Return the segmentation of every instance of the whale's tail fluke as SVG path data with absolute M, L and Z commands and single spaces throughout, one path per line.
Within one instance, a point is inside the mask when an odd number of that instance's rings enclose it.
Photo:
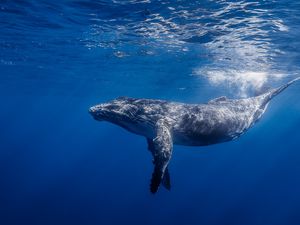
M 297 81 L 300 80 L 300 77 L 299 77 L 297 78 L 296 78 L 287 83 L 283 85 L 278 88 L 275 89 L 271 91 L 270 96 L 270 100 L 274 97 L 280 93 L 292 84 Z
M 267 105 L 269 101 L 279 94 L 292 84 L 297 81 L 300 80 L 300 77 L 298 77 L 279 87 L 271 90 L 268 92 L 260 96 L 263 96 L 263 100 L 264 100 L 262 105 L 261 106 L 263 107 Z

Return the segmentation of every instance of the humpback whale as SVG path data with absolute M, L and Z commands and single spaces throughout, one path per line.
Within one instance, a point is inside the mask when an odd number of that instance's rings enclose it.
M 280 93 L 290 85 L 300 79 L 299 77 L 278 88 L 272 89 L 258 96 L 242 99 L 229 99 L 223 96 L 212 100 L 204 104 L 189 104 L 152 99 L 120 97 L 106 103 L 95 105 L 89 109 L 90 114 L 98 121 L 107 121 L 115 124 L 133 133 L 146 137 L 149 151 L 152 152 L 154 168 L 151 180 L 150 189 L 152 193 L 156 193 L 161 183 L 165 187 L 170 190 L 170 177 L 168 167 L 172 154 L 173 148 L 173 144 L 177 145 L 196 146 L 204 146 L 233 140 L 241 136 L 261 118 L 265 111 L 271 99 Z

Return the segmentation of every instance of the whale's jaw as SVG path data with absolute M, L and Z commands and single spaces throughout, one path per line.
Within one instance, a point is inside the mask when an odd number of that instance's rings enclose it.
M 95 105 L 97 106 L 93 106 L 89 108 L 89 112 L 94 119 L 98 121 L 104 121 L 105 119 L 105 114 L 106 114 L 103 109 L 100 108 L 99 105 Z

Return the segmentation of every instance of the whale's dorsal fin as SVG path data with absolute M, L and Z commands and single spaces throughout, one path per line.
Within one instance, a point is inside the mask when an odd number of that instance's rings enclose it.
M 159 120 L 156 124 L 156 137 L 153 139 L 147 139 L 148 143 L 148 147 L 151 152 L 153 156 L 154 170 L 152 176 L 151 182 L 150 189 L 152 193 L 156 193 L 161 182 L 167 189 L 170 189 L 170 178 L 168 170 L 168 164 L 171 158 L 173 146 L 173 142 L 171 134 L 167 124 L 163 120 Z
M 216 98 L 209 101 L 208 104 L 216 103 L 219 102 L 226 101 L 228 98 L 226 96 L 222 96 L 217 98 Z
M 132 101 L 136 99 L 134 98 L 133 98 L 125 96 L 120 96 L 115 99 L 117 100 L 123 100 Z

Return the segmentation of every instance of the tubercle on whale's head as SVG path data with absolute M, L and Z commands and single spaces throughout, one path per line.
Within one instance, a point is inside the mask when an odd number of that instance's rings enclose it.
M 89 112 L 93 117 L 95 119 L 99 121 L 109 120 L 109 118 L 113 116 L 115 114 L 119 107 L 116 106 L 116 105 L 109 103 L 102 103 L 104 104 L 100 104 L 90 107 Z
M 96 105 L 89 108 L 89 112 L 95 120 L 97 120 L 101 121 L 104 119 L 101 119 L 102 110 L 101 109 L 101 104 L 97 105 Z
M 93 117 L 95 119 L 99 121 L 108 121 L 113 122 L 117 120 L 124 119 L 133 116 L 133 110 L 136 106 L 126 99 L 122 98 L 118 98 L 109 102 L 96 105 L 89 108 L 89 112 Z

